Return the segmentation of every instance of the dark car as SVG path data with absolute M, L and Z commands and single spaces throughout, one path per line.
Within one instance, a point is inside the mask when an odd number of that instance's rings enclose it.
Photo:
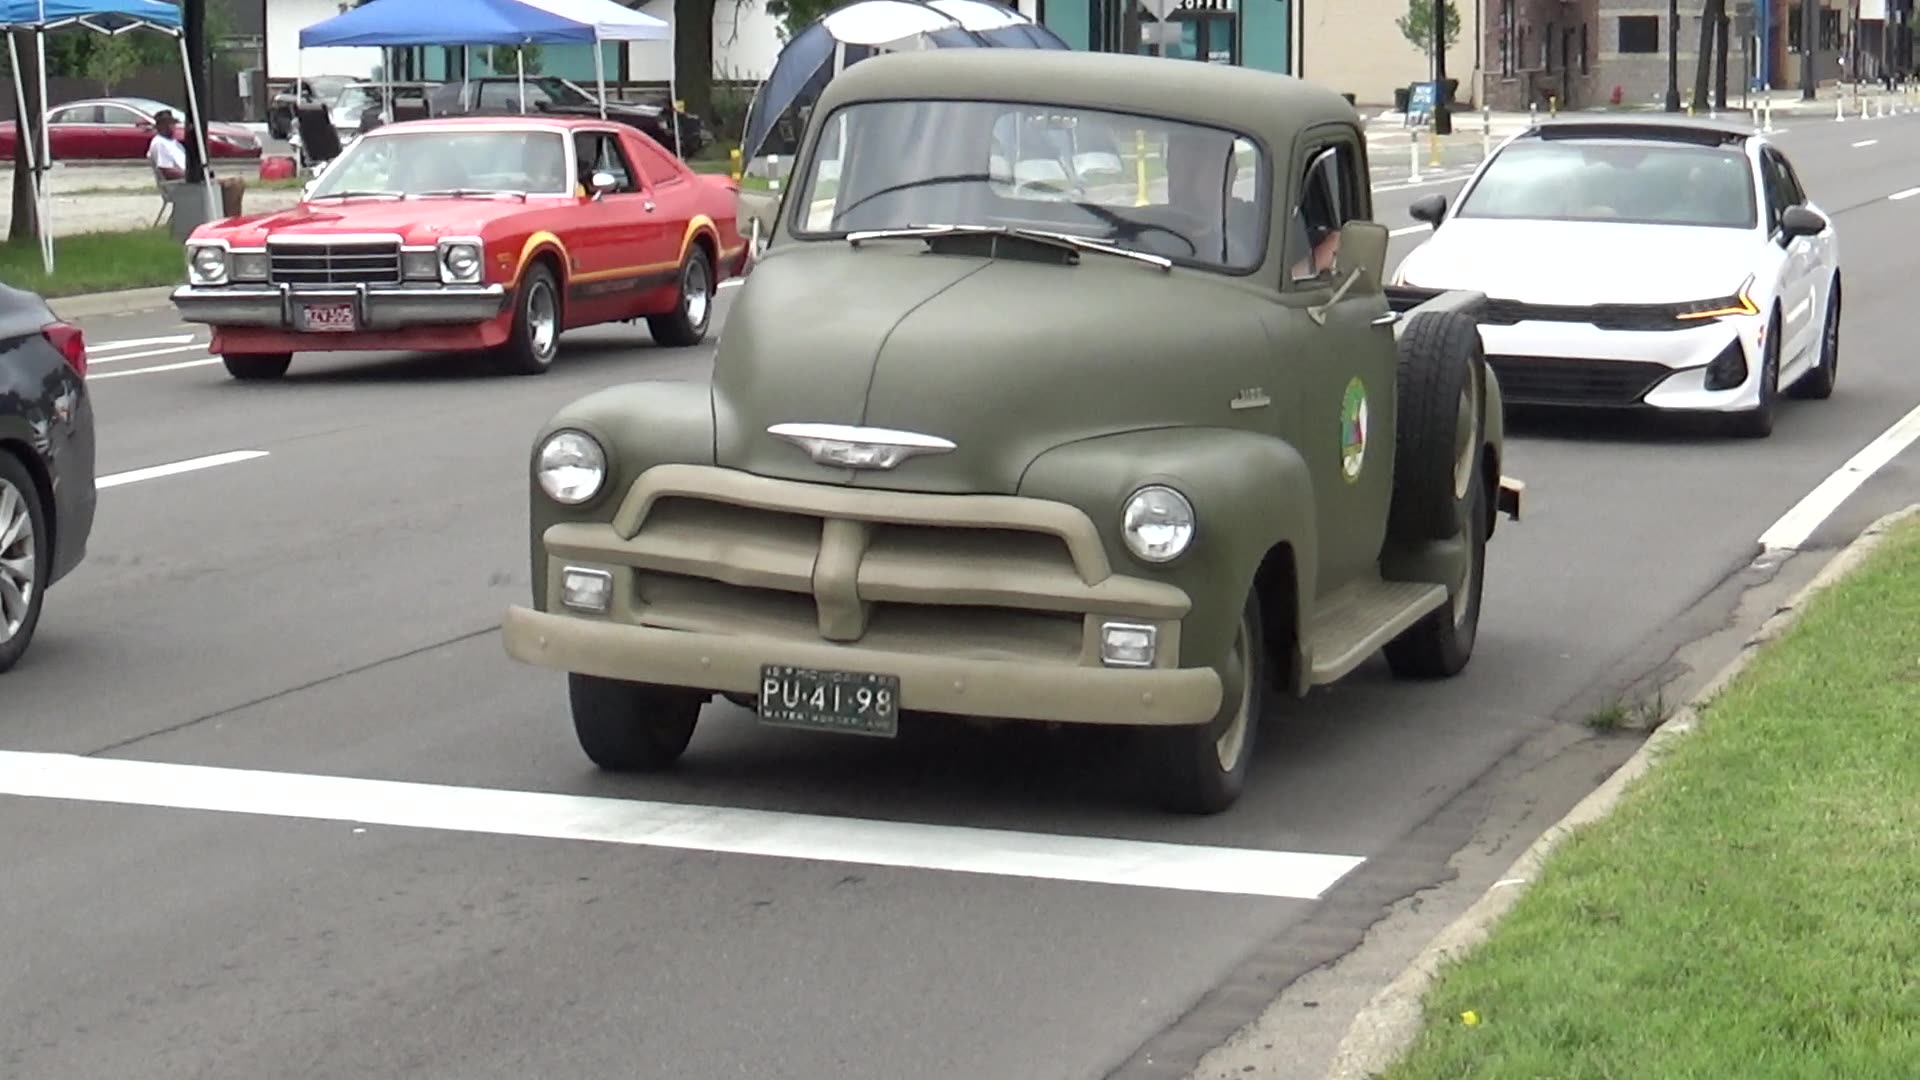
M 298 101 L 316 101 L 329 106 L 348 85 L 362 81 L 356 77 L 340 75 L 318 75 L 297 81 Z M 294 129 L 296 98 L 293 85 L 274 94 L 267 110 L 267 124 L 272 138 L 286 140 Z
M 518 114 L 522 112 L 597 118 L 600 114 L 600 101 L 570 81 L 557 76 L 537 76 L 524 79 L 524 111 L 521 81 L 513 76 L 476 77 L 464 83 L 446 83 L 429 93 L 432 116 Z M 707 141 L 703 124 L 693 114 L 678 112 L 679 141 L 675 137 L 675 118 L 667 103 L 624 102 L 608 99 L 605 117 L 636 128 L 684 159 L 698 153 Z
M 86 348 L 81 330 L 58 319 L 39 295 L 0 284 L 0 673 L 11 669 L 23 656 L 33 636 L 47 589 L 74 569 L 84 557 L 95 513 L 95 439 L 93 413 L 85 382 Z

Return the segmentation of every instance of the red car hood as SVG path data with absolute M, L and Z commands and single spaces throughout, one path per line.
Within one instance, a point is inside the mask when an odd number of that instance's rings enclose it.
M 396 233 L 407 243 L 431 243 L 443 235 L 465 236 L 480 235 L 488 223 L 507 216 L 552 206 L 556 200 L 471 199 L 439 198 L 427 200 L 356 200 L 303 203 L 287 210 L 235 218 L 205 230 L 205 236 L 224 238 L 238 246 L 258 246 L 269 235 L 324 235 L 332 233 Z

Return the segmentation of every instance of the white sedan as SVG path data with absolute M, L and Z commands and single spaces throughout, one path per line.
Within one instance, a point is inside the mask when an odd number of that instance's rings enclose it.
M 1508 403 L 1727 412 L 1736 431 L 1755 438 L 1770 435 L 1779 394 L 1826 399 L 1833 389 L 1839 346 L 1841 283 L 1834 226 L 1807 195 L 1781 150 L 1743 128 L 1711 121 L 1567 119 L 1538 125 L 1504 143 L 1472 176 L 1452 206 L 1444 195 L 1426 195 L 1411 206 L 1412 217 L 1434 225 L 1432 237 L 1402 260 L 1393 282 L 1419 290 L 1473 289 L 1489 297 L 1479 319 L 1485 347 Z

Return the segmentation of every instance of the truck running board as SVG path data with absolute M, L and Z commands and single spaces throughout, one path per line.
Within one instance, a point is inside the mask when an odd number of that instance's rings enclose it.
M 1358 667 L 1383 646 L 1448 601 L 1446 587 L 1434 583 L 1394 581 L 1366 578 L 1339 588 L 1318 602 L 1309 624 L 1311 665 L 1309 685 L 1323 685 L 1336 681 Z

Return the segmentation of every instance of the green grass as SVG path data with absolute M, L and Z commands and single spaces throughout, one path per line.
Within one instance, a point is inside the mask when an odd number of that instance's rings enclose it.
M 44 273 L 38 244 L 0 244 L 0 278 L 10 285 L 52 297 L 166 285 L 182 281 L 185 274 L 182 246 L 164 228 L 101 232 L 55 238 L 54 243 L 55 269 L 51 277 Z
M 1812 600 L 1800 623 L 1708 708 L 1699 731 L 1671 745 L 1659 767 L 1632 788 L 1615 815 L 1570 837 L 1483 947 L 1447 971 L 1427 998 L 1428 1024 L 1409 1057 L 1381 1080 L 1629 1079 L 1643 1080 L 1872 1080 L 1914 1077 L 1920 1064 L 1920 528 L 1898 530 L 1862 572 Z

